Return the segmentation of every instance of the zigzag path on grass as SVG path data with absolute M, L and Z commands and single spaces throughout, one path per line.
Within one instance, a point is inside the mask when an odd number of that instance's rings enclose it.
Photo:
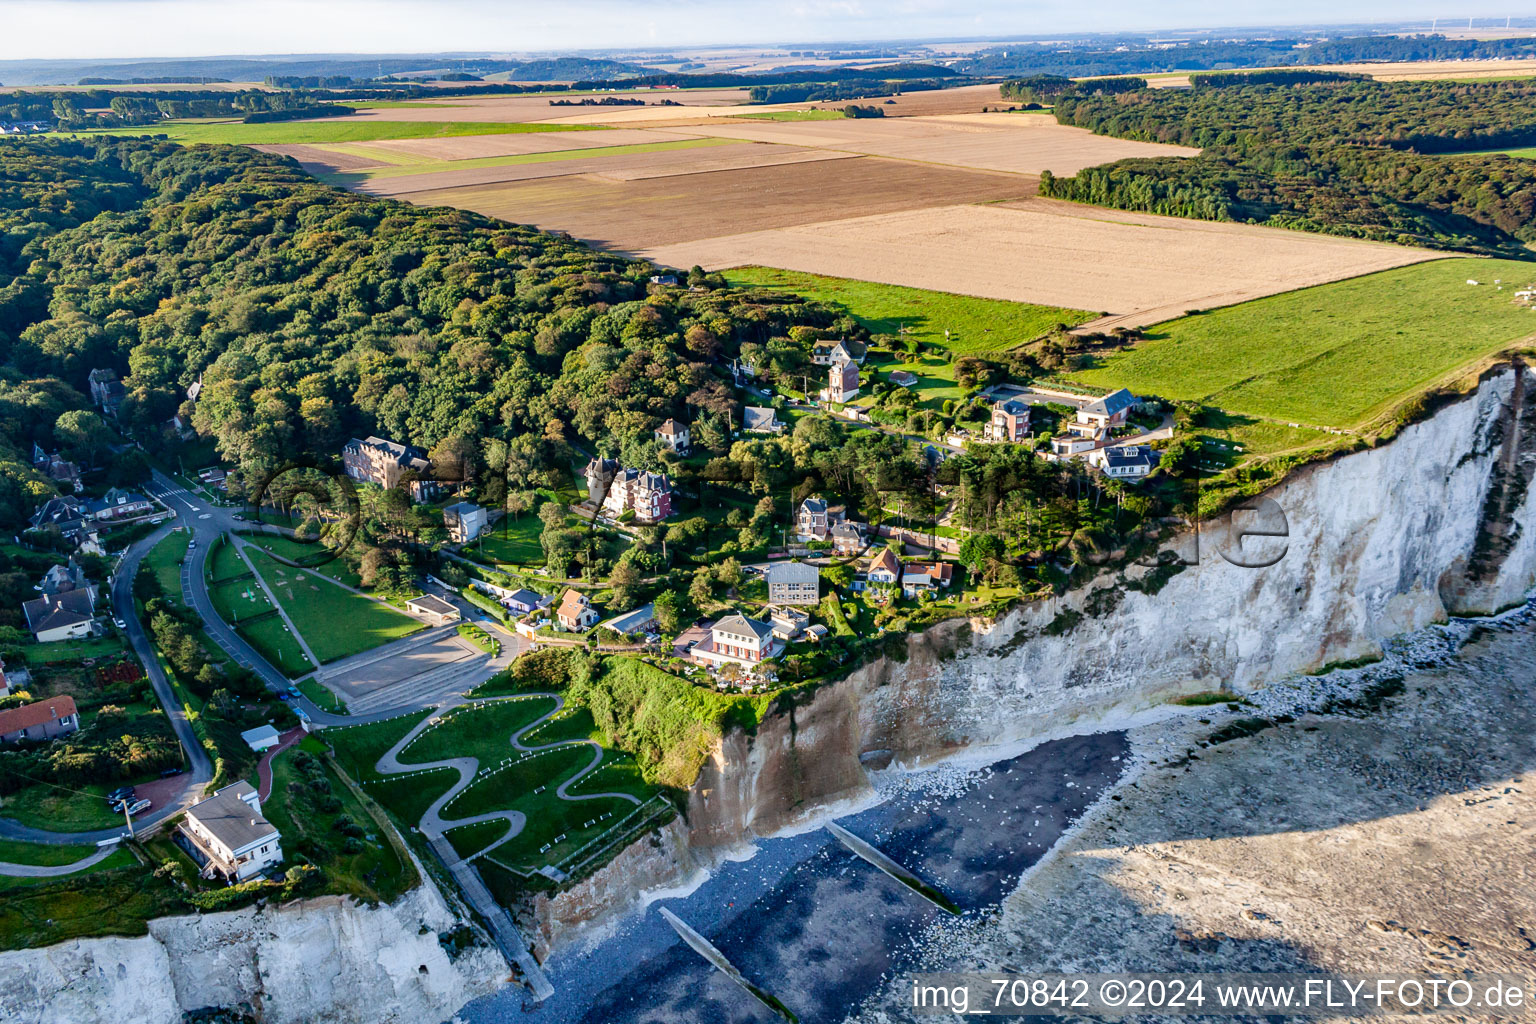
M 616 798 L 638 805 L 643 802 L 631 794 L 616 792 L 571 795 L 569 788 L 597 769 L 603 758 L 602 746 L 593 740 L 565 740 L 534 746 L 522 743 L 522 737 L 557 715 L 564 707 L 564 698 L 556 693 L 535 692 L 497 697 L 471 699 L 461 696 L 448 701 L 422 720 L 378 759 L 374 769 L 384 775 L 426 771 L 438 768 L 452 768 L 459 772 L 459 780 L 428 807 L 417 826 L 429 841 L 441 837 L 446 830 L 488 821 L 506 820 L 507 831 L 464 859 L 470 859 L 520 834 L 525 823 L 524 814 L 514 811 L 496 811 L 455 819 L 443 819 L 441 810 L 474 781 L 479 770 L 479 758 L 469 756 L 446 758 L 433 761 L 407 764 L 399 761 L 398 756 L 415 738 L 454 709 L 468 705 L 479 705 L 511 700 L 550 698 L 556 703 L 549 712 L 511 734 L 509 744 L 513 749 L 532 755 L 560 748 L 584 745 L 592 748 L 592 760 L 555 789 L 557 798 L 569 801 Z

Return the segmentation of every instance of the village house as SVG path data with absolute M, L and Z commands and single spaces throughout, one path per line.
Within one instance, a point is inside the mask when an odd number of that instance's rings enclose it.
M 657 630 L 653 603 L 642 606 L 599 623 L 598 629 L 605 628 L 624 636 L 628 636 L 645 633 L 653 633 Z
M 825 340 L 816 342 L 812 349 L 812 361 L 815 365 L 832 366 L 846 362 L 862 365 L 867 357 L 867 347 L 863 342 L 844 340 L 837 341 Z
M 820 391 L 821 400 L 842 404 L 849 402 L 858 396 L 860 388 L 860 378 L 858 366 L 850 360 L 832 365 L 829 370 L 827 386 Z
M 733 613 L 722 618 L 710 626 L 710 640 L 698 642 L 689 652 L 694 658 L 716 668 L 732 663 L 751 668 L 765 659 L 777 656 L 783 649 L 782 643 L 774 638 L 772 626 L 768 623 L 747 617 L 740 613 Z
M 835 524 L 831 531 L 831 538 L 834 554 L 845 557 L 851 557 L 863 549 L 865 543 L 864 534 L 864 524 L 852 521 L 845 521 Z
M 589 499 L 599 508 L 617 518 L 629 510 L 640 523 L 651 523 L 660 521 L 672 515 L 672 486 L 666 474 L 623 468 L 616 459 L 595 458 L 589 462 L 585 472 Z
M 869 583 L 891 585 L 896 584 L 902 576 L 901 562 L 890 548 L 886 547 L 873 555 L 870 564 L 865 573 L 865 578 Z
M 810 624 L 809 614 L 800 608 L 789 606 L 771 606 L 768 610 L 770 614 L 770 624 L 774 635 L 777 639 L 787 642 L 792 641 L 802 633 Z
M 669 450 L 681 454 L 687 454 L 691 446 L 689 427 L 670 417 L 655 432 L 655 436 L 659 443 Z
M 556 618 L 561 630 L 569 632 L 583 632 L 592 627 L 598 620 L 598 614 L 585 595 L 573 589 L 568 589 L 563 596 L 556 610 Z
M 1108 477 L 1119 479 L 1143 479 L 1160 463 L 1160 454 L 1149 446 L 1139 445 L 1124 445 L 1104 448 L 1094 451 L 1087 458 L 1088 463 L 1098 468 Z
M 803 500 L 797 511 L 796 522 L 797 538 L 804 542 L 823 542 L 828 540 L 834 527 L 846 519 L 846 510 L 844 506 L 832 506 L 819 496 L 813 496 Z
M 1030 440 L 1030 406 L 1026 403 L 1016 400 L 1007 400 L 993 405 L 991 417 L 985 428 L 985 440 L 995 442 L 1008 442 L 1015 443 Z
M 891 383 L 897 386 L 905 388 L 911 388 L 918 382 L 918 378 L 916 374 L 905 370 L 894 370 L 889 375 L 889 379 Z
M 225 489 L 227 480 L 227 472 L 220 467 L 211 467 L 199 471 L 197 475 L 200 481 L 208 486 L 221 491 Z
M 52 566 L 44 576 L 38 588 L 43 595 L 23 603 L 23 613 L 30 630 L 38 642 L 55 642 L 89 635 L 92 631 L 95 613 L 96 588 L 86 581 L 83 571 L 71 560 L 67 566 Z
M 920 594 L 948 588 L 953 580 L 953 564 L 946 562 L 910 562 L 904 567 L 901 577 L 903 596 L 909 599 L 916 597 Z
M 84 513 L 84 504 L 73 496 L 65 495 L 48 499 L 29 519 L 30 528 L 58 534 L 68 541 L 78 545 L 95 536 L 96 526 Z
M 184 846 L 201 867 L 201 876 L 207 878 L 218 876 L 230 884 L 246 881 L 283 861 L 279 831 L 262 815 L 259 796 L 247 781 L 239 781 L 218 791 L 212 796 L 187 809 L 179 833 L 186 841 Z
M 80 493 L 83 489 L 80 467 L 74 463 L 66 460 L 56 452 L 50 454 L 45 452 L 40 445 L 34 442 L 33 459 L 33 468 L 64 489 Z
M 50 740 L 77 731 L 80 726 L 77 706 L 72 696 L 62 695 L 45 700 L 22 705 L 0 712 L 0 743 Z
M 1058 457 L 1069 458 L 1089 452 L 1107 445 L 1110 439 L 1108 428 L 1094 423 L 1073 422 L 1066 424 L 1066 431 L 1051 438 L 1050 446 L 1052 454 Z
M 477 538 L 487 525 L 489 513 L 487 509 L 475 503 L 464 501 L 449 505 L 443 509 L 444 524 L 452 543 L 465 544 Z
M 1078 410 L 1076 417 L 1077 423 L 1111 430 L 1116 427 L 1124 425 L 1132 408 L 1137 404 L 1138 399 L 1127 390 L 1122 388 L 1089 403 Z
M 526 614 L 542 607 L 547 603 L 547 599 L 530 590 L 520 588 L 504 596 L 502 600 L 503 606 L 518 614 Z
M 115 419 L 121 402 L 126 396 L 126 391 L 116 372 L 110 369 L 93 369 L 88 376 L 88 381 L 92 402 L 107 416 Z
M 770 564 L 766 574 L 769 604 L 777 605 L 814 605 L 820 602 L 819 583 L 820 575 L 818 567 L 803 562 L 792 561 Z
M 387 490 L 395 488 L 405 479 L 409 479 L 409 491 L 414 501 L 426 501 L 438 495 L 442 490 L 431 476 L 431 467 L 425 451 L 419 448 L 394 442 L 377 436 L 370 436 L 365 439 L 352 438 L 342 448 L 343 467 L 349 477 L 360 482 L 371 483 Z
M 771 408 L 754 407 L 748 406 L 743 409 L 743 424 L 742 428 L 743 432 L 777 434 L 783 432 L 784 424 L 777 419 L 776 412 Z
M 98 522 L 127 520 L 147 515 L 157 511 L 157 507 L 147 498 L 141 495 L 117 488 L 108 489 L 103 497 L 86 502 L 83 510 Z

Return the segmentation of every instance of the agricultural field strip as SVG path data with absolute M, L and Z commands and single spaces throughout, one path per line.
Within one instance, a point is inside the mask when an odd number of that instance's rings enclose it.
M 1530 344 L 1536 313 L 1513 300 L 1513 292 L 1536 281 L 1536 268 L 1519 261 L 1463 258 L 1448 258 L 1280 294 L 1155 326 L 1148 340 L 1104 358 L 1102 365 L 1064 376 L 1070 381 L 1096 388 L 1119 386 L 1168 398 L 1200 401 L 1240 415 L 1328 430 L 1356 430 L 1368 427 L 1404 398 L 1453 381 L 1474 365 L 1500 351 Z M 1291 339 L 1284 347 L 1272 344 L 1276 337 Z
M 431 175 L 439 173 L 513 166 L 577 161 L 673 150 L 716 147 L 737 144 L 734 140 L 698 138 L 674 140 L 659 139 L 651 142 L 605 147 L 567 149 L 533 153 L 454 159 L 420 159 L 397 153 L 389 154 L 390 166 L 360 172 L 368 181 L 411 175 Z M 343 180 L 350 179 L 351 175 L 342 175 Z
M 171 141 L 186 144 L 243 144 L 247 145 L 320 144 L 428 137 L 471 136 L 504 133 L 525 133 L 599 131 L 604 129 L 599 125 L 453 121 L 403 121 L 352 119 L 342 120 L 315 120 L 266 123 L 170 121 L 155 124 L 151 129 L 95 129 L 55 134 L 76 135 L 164 135 Z
M 698 264 L 713 270 L 755 265 L 981 297 L 1119 314 L 1148 310 L 1207 309 L 1423 261 L 1445 258 L 1444 253 L 1273 228 L 1124 213 L 1032 198 L 1021 202 L 934 207 L 816 222 L 642 248 L 639 255 L 663 266 L 686 267 Z
M 348 185 L 359 191 L 388 196 L 560 177 L 579 174 L 619 183 L 648 179 L 780 166 L 790 164 L 856 159 L 857 155 L 784 146 L 743 143 L 732 140 L 705 139 L 625 148 L 611 152 L 590 150 L 435 164 L 425 171 L 404 166 L 378 170 L 362 169 L 319 175 L 332 183 Z M 704 149 L 708 153 L 678 152 Z
M 562 748 L 585 745 L 593 748 L 593 761 L 556 787 L 555 796 L 568 801 L 616 798 L 639 805 L 641 801 L 629 794 L 620 792 L 585 794 L 570 794 L 569 788 L 603 764 L 603 748 L 593 740 L 570 739 L 532 747 L 522 744 L 521 737 L 556 716 L 564 708 L 564 697 L 554 693 L 536 692 L 447 704 L 422 720 L 379 758 L 374 767 L 381 775 L 392 776 L 450 767 L 459 772 L 459 780 L 431 804 L 418 826 L 430 839 L 449 829 L 500 819 L 508 821 L 507 832 L 479 852 L 483 853 L 515 837 L 522 824 L 520 812 L 495 811 L 460 819 L 442 819 L 439 812 L 481 776 L 478 758 L 471 757 L 448 758 L 422 763 L 403 763 L 397 758 L 419 735 L 449 712 L 462 707 L 475 707 L 494 702 L 550 698 L 556 703 L 549 712 L 511 734 L 508 741 L 511 747 L 532 756 Z
M 788 122 L 735 118 L 728 122 L 713 122 L 693 129 L 712 136 L 791 145 L 984 170 L 1035 175 L 1046 169 L 1060 175 L 1072 175 L 1082 168 L 1133 157 L 1194 156 L 1199 151 L 1187 147 L 1125 140 L 1093 134 L 1085 129 L 1059 125 L 1050 115 L 978 114 L 891 119 L 853 119 Z

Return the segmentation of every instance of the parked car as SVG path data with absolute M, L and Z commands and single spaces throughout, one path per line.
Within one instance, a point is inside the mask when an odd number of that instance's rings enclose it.
M 286 691 L 289 696 L 294 699 L 300 699 L 303 695 L 302 691 L 297 686 L 289 686 Z
M 113 621 L 114 625 L 119 629 L 126 629 L 126 621 L 121 618 L 114 618 Z
M 107 795 L 107 799 L 109 803 L 114 805 L 120 803 L 126 799 L 130 799 L 134 796 L 135 790 L 133 786 L 124 786 L 116 789 Z
M 151 804 L 150 800 L 146 798 L 142 798 L 132 802 L 126 806 L 126 813 L 130 816 L 136 815 L 150 808 Z
M 237 521 L 244 521 L 244 516 L 240 513 L 233 513 L 231 518 Z
M 182 774 L 185 770 L 180 767 L 166 769 L 160 773 L 162 778 L 166 778 Z
M 190 549 L 195 548 L 197 543 L 195 538 L 189 540 L 188 548 Z
M 293 698 L 288 691 L 282 691 L 277 694 L 277 698 L 281 701 L 286 702 L 291 701 Z

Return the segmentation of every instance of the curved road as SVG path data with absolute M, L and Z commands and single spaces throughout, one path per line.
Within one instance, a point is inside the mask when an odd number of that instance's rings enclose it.
M 111 580 L 112 612 L 124 621 L 126 638 L 149 676 L 155 695 L 165 712 L 191 768 L 186 778 L 186 786 L 178 800 L 167 804 L 135 821 L 135 827 L 148 826 L 180 812 L 201 798 L 203 788 L 213 777 L 213 764 L 193 730 L 162 669 L 153 647 L 135 612 L 132 590 L 133 579 L 144 555 L 170 532 L 173 524 L 169 523 L 129 547 Z M 56 832 L 24 825 L 11 819 L 0 819 L 0 837 L 44 844 L 75 844 L 100 842 L 127 835 L 126 825 L 84 832 Z M 0 864 L 0 875 L 38 876 L 38 868 L 26 865 Z M 96 861 L 88 857 L 74 865 L 65 865 L 69 870 L 49 872 L 63 875 L 89 866 Z

